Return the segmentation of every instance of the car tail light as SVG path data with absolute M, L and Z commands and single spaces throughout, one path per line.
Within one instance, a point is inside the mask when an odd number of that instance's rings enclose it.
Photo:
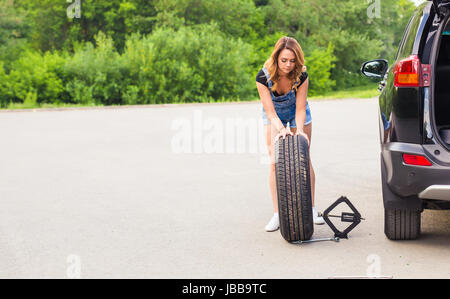
M 431 166 L 432 164 L 426 157 L 419 155 L 403 154 L 403 160 L 405 164 L 421 166 Z
M 419 57 L 416 55 L 412 55 L 405 59 L 401 60 L 395 65 L 393 69 L 394 75 L 394 87 L 419 87 L 420 83 L 420 71 L 421 67 Z

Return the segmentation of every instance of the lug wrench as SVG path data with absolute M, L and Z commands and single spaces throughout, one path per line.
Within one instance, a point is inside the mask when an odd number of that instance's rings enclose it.
M 338 237 L 334 237 L 332 238 L 328 238 L 314 239 L 301 241 L 291 242 L 294 244 L 300 244 L 298 245 L 305 243 L 319 242 L 324 241 L 332 241 L 339 242 L 340 240 L 340 238 Z

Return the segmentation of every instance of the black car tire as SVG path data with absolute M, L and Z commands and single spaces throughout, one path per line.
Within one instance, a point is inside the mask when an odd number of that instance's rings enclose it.
M 385 209 L 385 234 L 389 240 L 412 240 L 416 239 L 420 236 L 421 228 L 421 210 L 411 210 L 389 209 Z
M 277 193 L 281 234 L 286 241 L 291 242 L 308 240 L 312 237 L 314 230 L 312 206 L 309 158 L 309 147 L 307 139 L 301 135 L 291 136 L 289 135 L 284 138 L 278 139 L 275 144 L 275 164 Z
M 386 167 L 382 154 L 381 157 L 381 177 L 382 191 L 385 214 L 385 223 L 384 228 L 386 237 L 391 240 L 411 240 L 416 239 L 420 236 L 421 230 L 421 222 L 422 202 L 417 197 L 411 196 L 406 198 L 398 196 L 391 191 L 386 181 L 387 180 Z

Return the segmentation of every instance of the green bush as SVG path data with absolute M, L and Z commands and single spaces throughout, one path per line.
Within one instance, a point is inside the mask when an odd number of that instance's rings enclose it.
M 122 96 L 124 104 L 147 104 L 152 102 L 152 98 L 150 90 L 150 82 L 153 77 L 153 55 L 154 53 L 153 44 L 149 42 L 148 38 L 142 36 L 138 34 L 135 34 L 127 39 L 124 52 L 121 57 L 121 61 L 127 80 L 124 81 L 125 87 Z
M 2 108 L 7 107 L 8 103 L 12 100 L 12 95 L 11 90 L 9 87 L 9 77 L 5 72 L 4 68 L 3 63 L 4 62 L 0 61 L 0 107 Z
M 64 71 L 67 82 L 65 86 L 67 92 L 73 102 L 83 104 L 102 104 L 109 105 L 122 103 L 121 95 L 123 83 L 122 67 L 119 53 L 115 50 L 112 39 L 101 32 L 96 36 L 96 48 L 90 43 L 76 46 L 74 55 L 69 57 L 64 65 Z
M 241 40 L 230 38 L 220 31 L 216 24 L 182 27 L 178 30 L 160 28 L 150 35 L 142 37 L 138 33 L 127 38 L 125 50 L 121 56 L 115 48 L 112 39 L 101 33 L 96 36 L 96 46 L 90 43 L 75 45 L 73 55 L 66 52 L 46 52 L 43 56 L 40 52 L 25 51 L 20 58 L 12 63 L 12 71 L 7 75 L 2 64 L 0 71 L 0 99 L 3 107 L 10 102 L 24 103 L 27 107 L 47 103 L 72 103 L 89 105 L 168 103 L 249 99 L 255 94 L 253 74 L 255 58 L 255 52 L 253 48 Z
M 63 81 L 61 77 L 62 73 L 62 67 L 64 63 L 64 58 L 57 52 L 52 53 L 48 52 L 42 55 L 38 52 L 34 52 L 27 50 L 23 54 L 19 59 L 12 63 L 12 70 L 8 76 L 9 88 L 11 88 L 13 100 L 16 102 L 39 103 L 50 103 L 57 102 L 61 97 L 64 91 Z
M 308 95 L 312 96 L 325 93 L 329 91 L 334 87 L 336 83 L 334 80 L 330 79 L 331 71 L 334 67 L 334 62 L 336 58 L 333 54 L 334 48 L 333 44 L 329 42 L 327 49 L 314 49 L 309 56 L 305 57 L 306 62 L 309 81 Z
M 252 47 L 238 39 L 231 38 L 222 33 L 215 24 L 183 27 L 176 31 L 172 29 L 158 29 L 150 35 L 142 38 L 134 35 L 127 41 L 125 51 L 122 57 L 122 62 L 130 75 L 130 81 L 134 87 L 127 86 L 125 99 L 136 98 L 138 94 L 145 103 L 157 103 L 211 101 L 220 99 L 237 100 L 248 97 L 254 90 L 251 65 L 252 53 Z

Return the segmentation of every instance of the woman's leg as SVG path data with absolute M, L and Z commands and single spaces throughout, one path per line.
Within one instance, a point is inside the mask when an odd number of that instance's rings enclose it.
M 276 135 L 276 130 L 270 125 L 265 125 L 264 130 L 266 138 L 266 142 L 270 158 L 270 162 L 269 183 L 270 191 L 273 205 L 274 213 L 278 213 L 278 208 L 277 193 L 276 187 L 275 164 L 274 149 L 273 147 L 275 143 L 274 144 L 274 139 Z
M 315 206 L 315 200 L 314 202 L 315 196 L 315 175 L 313 167 L 312 168 L 311 157 L 309 161 L 310 168 L 310 172 L 311 190 L 312 206 Z M 311 146 L 312 125 L 312 124 L 313 123 L 307 124 L 309 125 L 304 126 L 304 131 L 307 136 L 308 136 L 309 142 L 309 146 Z M 295 135 L 296 129 L 296 128 L 291 128 L 291 130 Z

